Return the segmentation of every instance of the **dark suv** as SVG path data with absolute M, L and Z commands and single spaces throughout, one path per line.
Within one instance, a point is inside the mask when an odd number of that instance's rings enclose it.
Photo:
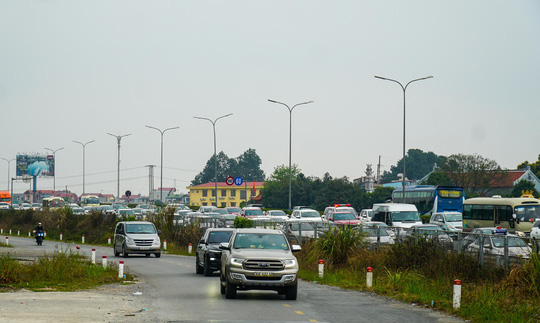
M 220 278 L 221 294 L 225 294 L 226 299 L 235 298 L 238 290 L 248 290 L 252 289 L 263 290 L 274 290 L 283 295 L 289 300 L 295 300 L 297 296 L 298 278 L 298 263 L 293 253 L 302 249 L 299 245 L 290 245 L 282 231 L 267 229 L 237 229 L 232 235 L 229 242 L 220 244 L 220 249 L 222 249 Z
M 204 274 L 206 276 L 211 276 L 213 272 L 220 269 L 221 255 L 222 252 L 219 248 L 219 243 L 228 242 L 234 230 L 234 229 L 219 228 L 221 229 L 213 228 L 208 228 L 198 244 L 196 254 L 196 263 L 195 265 L 197 274 Z

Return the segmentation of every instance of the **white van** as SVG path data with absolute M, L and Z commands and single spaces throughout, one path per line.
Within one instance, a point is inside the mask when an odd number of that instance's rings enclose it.
M 395 203 L 383 203 L 379 204 L 374 204 L 372 210 L 372 216 L 371 221 L 377 221 L 385 223 L 389 226 L 394 227 L 409 228 L 414 225 L 422 224 L 418 211 L 415 205 L 411 204 Z
M 364 222 L 368 222 L 371 221 L 372 215 L 372 209 L 362 209 L 360 213 L 360 220 Z
M 149 257 L 153 253 L 158 259 L 161 255 L 160 245 L 161 246 L 159 235 L 161 232 L 157 230 L 152 222 L 140 221 L 123 221 L 118 223 L 115 229 L 113 251 L 115 256 L 118 257 L 121 253 L 125 258 L 130 254 L 144 254 Z

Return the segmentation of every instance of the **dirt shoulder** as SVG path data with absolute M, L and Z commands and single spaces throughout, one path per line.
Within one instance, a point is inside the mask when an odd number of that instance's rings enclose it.
M 9 291 L 4 290 L 0 291 L 0 322 L 26 322 L 30 321 L 49 322 L 142 322 L 155 320 L 155 316 L 146 310 L 149 306 L 149 301 L 142 292 L 145 281 L 139 281 L 129 284 L 115 284 L 102 286 L 89 290 L 70 292 L 59 292 L 51 291 L 35 292 L 27 290 Z M 40 257 L 42 254 L 35 254 L 30 251 L 17 248 L 0 248 L 0 253 L 7 253 L 16 254 L 19 261 L 32 261 L 32 257 Z

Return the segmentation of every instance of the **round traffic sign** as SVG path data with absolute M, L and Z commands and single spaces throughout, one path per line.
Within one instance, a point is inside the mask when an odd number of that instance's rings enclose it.
M 234 180 L 235 184 L 238 186 L 242 185 L 243 181 L 243 178 L 239 176 L 240 177 L 236 177 Z
M 226 184 L 229 185 L 229 186 L 234 184 L 234 180 L 233 177 L 230 176 L 226 178 Z

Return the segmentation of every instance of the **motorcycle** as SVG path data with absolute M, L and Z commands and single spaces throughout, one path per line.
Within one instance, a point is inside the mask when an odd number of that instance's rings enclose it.
M 41 246 L 43 242 L 44 238 L 44 233 L 42 232 L 37 232 L 36 235 L 36 242 L 38 246 Z

